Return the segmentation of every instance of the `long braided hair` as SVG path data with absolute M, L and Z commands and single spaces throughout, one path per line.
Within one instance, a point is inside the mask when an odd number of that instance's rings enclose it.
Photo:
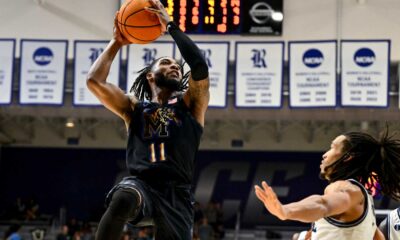
M 149 65 L 138 71 L 139 75 L 138 76 L 135 80 L 129 92 L 134 93 L 134 94 L 137 99 L 141 101 L 147 100 L 151 100 L 152 98 L 152 94 L 151 89 L 146 76 L 149 72 L 151 72 L 154 66 L 160 59 L 164 58 L 166 57 L 160 57 L 155 60 Z M 188 87 L 188 83 L 190 72 L 190 71 L 184 73 L 184 67 L 185 63 L 180 61 L 177 61 L 181 68 L 182 78 L 178 91 L 182 92 L 186 90 Z
M 331 182 L 353 178 L 359 181 L 370 190 L 375 187 L 373 183 L 378 183 L 379 187 L 378 191 L 396 200 L 400 200 L 400 139 L 394 139 L 394 134 L 389 136 L 388 127 L 385 130 L 378 140 L 377 140 L 368 134 L 360 132 L 351 132 L 343 134 L 346 138 L 343 143 L 343 150 L 345 154 L 333 164 L 327 167 L 331 169 L 331 173 L 329 176 Z

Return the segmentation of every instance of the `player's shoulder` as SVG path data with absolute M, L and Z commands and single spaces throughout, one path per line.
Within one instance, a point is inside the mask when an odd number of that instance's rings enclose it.
M 325 190 L 325 193 L 342 192 L 346 192 L 350 194 L 357 194 L 362 193 L 362 189 L 358 186 L 353 183 L 349 180 L 338 180 L 328 185 Z

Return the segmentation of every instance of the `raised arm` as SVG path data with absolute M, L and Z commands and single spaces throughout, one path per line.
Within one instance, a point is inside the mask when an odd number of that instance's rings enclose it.
M 171 21 L 169 16 L 164 7 L 159 0 L 149 0 L 154 7 L 146 9 L 149 11 L 157 14 L 164 29 L 164 30 L 168 31 L 176 43 L 185 61 L 189 66 L 191 70 L 191 73 L 189 81 L 189 89 L 185 92 L 184 99 L 187 106 L 191 109 L 191 113 L 200 124 L 204 127 L 204 121 L 205 113 L 207 109 L 209 100 L 209 90 L 208 67 L 199 49 L 189 37 L 179 29 L 179 28 L 175 23 Z
M 255 186 L 255 191 L 258 198 L 262 201 L 269 212 L 282 220 L 295 220 L 303 222 L 313 222 L 325 217 L 334 216 L 342 214 L 361 202 L 363 202 L 363 195 L 359 187 L 355 186 L 347 181 L 339 181 L 329 185 L 325 190 L 324 195 L 312 195 L 300 201 L 283 205 L 278 199 L 274 191 L 266 182 L 262 182 L 262 188 L 258 186 Z
M 87 85 L 90 90 L 102 103 L 106 107 L 120 117 L 127 123 L 130 121 L 128 112 L 132 111 L 136 100 L 133 96 L 128 96 L 117 86 L 106 81 L 113 61 L 116 55 L 122 46 L 129 44 L 129 43 L 121 34 L 117 26 L 117 19 L 115 16 L 114 25 L 114 33 L 112 39 L 104 51 L 97 59 L 91 67 L 87 76 Z

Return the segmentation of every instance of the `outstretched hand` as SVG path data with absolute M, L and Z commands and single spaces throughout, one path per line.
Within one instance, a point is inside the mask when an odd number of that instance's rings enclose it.
M 262 187 L 255 185 L 255 192 L 258 199 L 263 202 L 264 205 L 269 212 L 277 217 L 282 220 L 286 220 L 287 218 L 287 213 L 284 208 L 282 204 L 278 199 L 276 194 L 270 186 L 264 181 L 262 183 Z
M 114 21 L 113 34 L 113 38 L 122 46 L 130 44 L 132 42 L 130 42 L 124 37 L 120 31 L 119 27 L 118 26 L 118 12 L 119 14 L 118 10 L 115 15 Z
M 167 12 L 165 8 L 162 3 L 158 0 L 148 0 L 152 7 L 145 7 L 145 10 L 152 13 L 156 14 L 158 16 L 160 23 L 162 27 L 162 32 L 166 32 L 166 27 L 168 23 L 169 22 L 171 21 L 170 17 Z

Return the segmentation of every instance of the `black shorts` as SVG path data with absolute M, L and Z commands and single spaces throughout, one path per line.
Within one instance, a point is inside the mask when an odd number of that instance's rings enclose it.
M 126 177 L 118 184 L 111 189 L 106 198 L 106 207 L 111 200 L 113 193 L 119 189 L 129 189 L 138 192 L 141 197 L 139 209 L 135 215 L 129 223 L 136 227 L 155 225 L 155 239 L 172 240 L 187 240 L 192 239 L 192 233 L 194 217 L 194 210 L 193 206 L 194 200 L 193 194 L 191 190 L 191 186 L 186 184 L 178 184 L 171 182 L 159 184 L 149 184 L 135 177 Z

